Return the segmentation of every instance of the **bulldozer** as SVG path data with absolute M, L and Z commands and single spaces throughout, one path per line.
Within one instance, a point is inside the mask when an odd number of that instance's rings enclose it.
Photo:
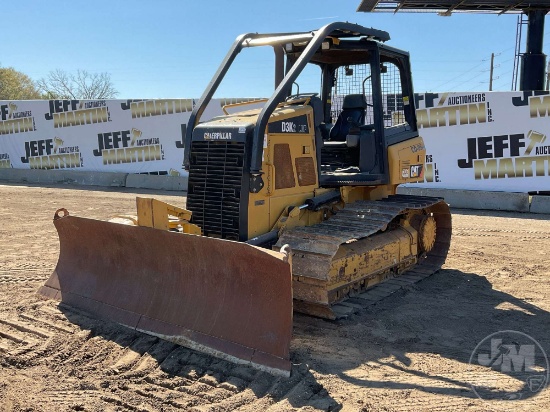
M 60 256 L 55 270 L 38 294 L 131 328 L 233 362 L 248 364 L 271 373 L 289 377 L 293 311 L 332 320 L 360 311 L 374 285 L 408 274 L 430 275 L 440 269 L 446 258 L 451 238 L 451 218 L 448 205 L 440 198 L 396 195 L 397 185 L 424 180 L 426 150 L 417 128 L 409 54 L 386 44 L 390 37 L 386 31 L 336 21 L 313 31 L 269 34 L 248 33 L 238 36 L 190 115 L 185 132 L 184 168 L 189 172 L 186 208 L 147 198 L 137 198 L 137 217 L 102 221 L 73 216 L 64 208 L 55 212 L 54 223 L 60 238 Z M 257 46 L 274 49 L 274 93 L 256 108 L 240 103 L 224 107 L 224 115 L 203 121 L 200 117 L 240 52 Z M 318 91 L 303 93 L 299 88 L 313 79 Z

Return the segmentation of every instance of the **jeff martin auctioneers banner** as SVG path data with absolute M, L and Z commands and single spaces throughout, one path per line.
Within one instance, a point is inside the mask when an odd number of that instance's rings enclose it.
M 179 175 L 186 173 L 182 168 L 184 145 L 183 132 L 195 103 L 195 99 L 155 99 L 151 100 L 80 100 L 0 101 L 0 168 L 35 169 L 66 169 L 88 171 L 164 174 Z M 254 99 L 215 99 L 205 109 L 202 119 L 207 119 L 223 114 L 222 107 L 228 104 L 250 102 L 250 107 L 255 107 Z
M 519 192 L 550 191 L 550 94 L 546 91 L 541 92 L 491 92 L 469 93 L 430 93 L 416 95 L 417 118 L 420 135 L 424 138 L 427 154 L 423 184 L 416 184 L 408 186 L 476 190 Z
M 151 100 L 82 100 L 0 101 L 0 168 L 37 169 L 61 169 L 181 175 L 187 173 L 182 169 L 183 151 L 183 131 L 195 103 L 195 99 L 155 99 Z M 543 92 L 466 92 L 462 93 L 428 93 L 415 95 L 419 133 L 424 139 L 427 152 L 424 182 L 409 186 L 460 189 L 517 192 L 550 191 L 550 94 Z M 222 109 L 226 104 L 250 101 L 249 108 L 262 106 L 254 99 L 217 99 L 209 104 L 201 119 L 205 120 L 224 113 Z M 386 96 L 385 115 L 389 116 L 400 108 L 394 107 L 395 96 Z

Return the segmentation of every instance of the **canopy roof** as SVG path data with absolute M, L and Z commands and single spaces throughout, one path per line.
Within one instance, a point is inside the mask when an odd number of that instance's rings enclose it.
M 410 0 L 391 1 L 389 0 L 361 0 L 359 5 L 357 11 L 362 12 L 396 12 L 400 11 L 417 12 L 438 12 L 444 15 L 448 15 L 454 12 L 461 12 L 494 13 L 500 14 L 507 13 L 521 13 L 527 10 L 531 10 L 540 9 L 550 11 L 550 2 L 547 0 L 530 0 L 526 1 L 512 0 L 436 0 L 432 1 Z

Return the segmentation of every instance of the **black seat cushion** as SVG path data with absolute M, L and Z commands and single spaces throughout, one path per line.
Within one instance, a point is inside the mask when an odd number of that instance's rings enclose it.
M 344 97 L 343 108 L 330 132 L 329 140 L 334 141 L 346 141 L 346 137 L 349 133 L 351 126 L 354 125 L 358 126 L 364 124 L 365 114 L 365 109 L 367 106 L 366 100 L 362 94 L 351 94 Z

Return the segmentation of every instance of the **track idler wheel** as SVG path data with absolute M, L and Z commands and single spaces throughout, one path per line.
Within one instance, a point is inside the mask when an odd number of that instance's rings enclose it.
M 416 215 L 412 218 L 411 225 L 418 231 L 419 245 L 423 252 L 430 252 L 433 248 L 435 244 L 437 232 L 437 225 L 435 219 L 432 215 Z

